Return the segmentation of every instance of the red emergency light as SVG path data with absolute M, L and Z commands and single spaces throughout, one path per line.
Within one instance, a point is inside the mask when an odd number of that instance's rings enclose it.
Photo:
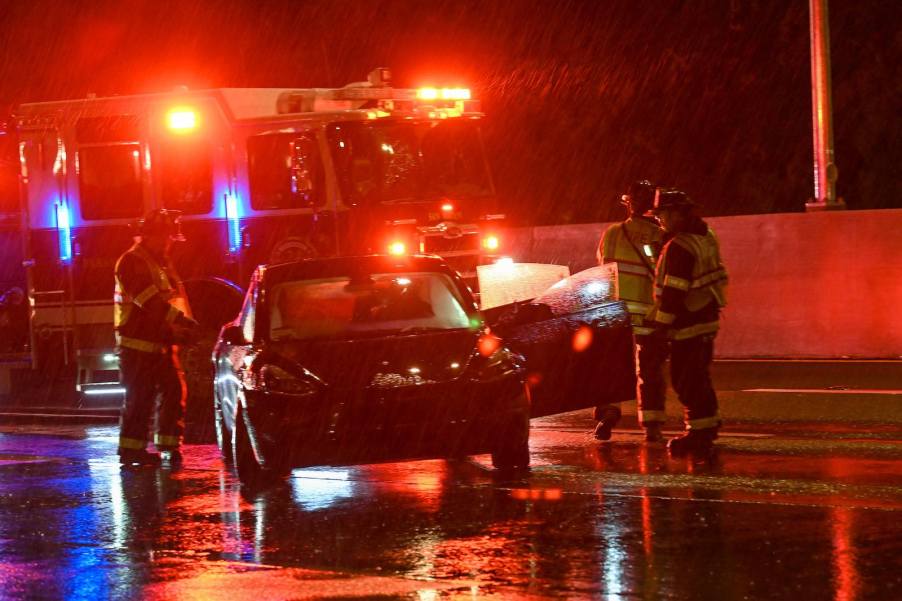
M 469 100 L 471 97 L 470 89 L 464 88 L 440 88 L 425 87 L 418 89 L 416 95 L 419 100 Z
M 186 107 L 179 107 L 171 109 L 167 114 L 166 119 L 167 126 L 172 132 L 181 134 L 188 133 L 196 129 L 198 122 L 197 114 L 193 109 Z

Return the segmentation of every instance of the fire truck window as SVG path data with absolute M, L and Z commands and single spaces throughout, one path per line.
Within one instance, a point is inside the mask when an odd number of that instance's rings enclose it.
M 347 123 L 333 125 L 328 131 L 329 143 L 336 169 L 340 191 L 344 202 L 350 206 L 365 205 L 377 202 L 419 201 L 445 197 L 465 198 L 490 195 L 491 191 L 478 130 L 470 123 L 391 122 L 387 121 L 373 124 Z
M 259 210 L 290 209 L 320 206 L 324 203 L 324 173 L 315 138 L 311 135 L 292 133 L 253 136 L 248 139 L 249 173 L 252 209 Z
M 78 149 L 78 170 L 81 208 L 83 217 L 89 220 L 132 218 L 140 216 L 143 211 L 140 152 L 138 144 L 122 144 L 109 146 L 94 146 Z
M 16 141 L 12 135 L 0 135 L 0 214 L 10 214 L 18 211 L 18 179 L 19 169 L 18 150 Z
M 154 168 L 160 180 L 163 205 L 166 209 L 178 210 L 185 214 L 205 214 L 211 212 L 213 205 L 212 147 L 204 140 L 192 140 L 177 138 L 162 145 L 158 151 L 152 155 Z
M 458 198 L 463 198 L 484 196 L 491 193 L 489 181 L 478 130 L 469 123 L 447 122 L 435 126 L 423 136 L 422 146 L 425 180 L 429 188 L 426 194 Z

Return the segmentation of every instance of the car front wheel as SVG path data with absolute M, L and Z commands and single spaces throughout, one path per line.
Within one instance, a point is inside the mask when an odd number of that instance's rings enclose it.
M 241 408 L 235 418 L 233 441 L 233 455 L 234 467 L 240 481 L 244 485 L 251 487 L 256 487 L 274 482 L 287 475 L 290 471 L 290 463 L 287 456 L 280 455 L 269 458 L 266 465 L 262 464 L 256 454 L 251 440 L 249 419 L 245 411 Z
M 233 446 L 232 442 L 233 438 L 230 432 L 224 423 L 224 418 L 220 401 L 214 399 L 214 430 L 218 446 L 225 465 L 231 465 L 233 458 Z

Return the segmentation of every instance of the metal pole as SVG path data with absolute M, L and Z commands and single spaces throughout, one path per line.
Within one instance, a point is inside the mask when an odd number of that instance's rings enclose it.
M 828 0 L 809 0 L 810 18 L 811 75 L 812 87 L 812 119 L 814 170 L 814 198 L 806 204 L 806 210 L 841 209 L 845 208 L 844 203 L 836 199 L 835 184 L 838 174 L 834 160 L 829 33 Z

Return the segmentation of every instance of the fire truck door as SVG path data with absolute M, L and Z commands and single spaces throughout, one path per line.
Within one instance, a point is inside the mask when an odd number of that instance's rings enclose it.
M 614 280 L 607 267 L 601 266 L 578 273 L 563 280 L 530 302 L 518 303 L 493 310 L 487 320 L 492 330 L 512 349 L 525 357 L 528 384 L 532 402 L 532 418 L 635 398 L 636 380 L 632 333 L 628 314 L 622 302 L 614 300 Z

